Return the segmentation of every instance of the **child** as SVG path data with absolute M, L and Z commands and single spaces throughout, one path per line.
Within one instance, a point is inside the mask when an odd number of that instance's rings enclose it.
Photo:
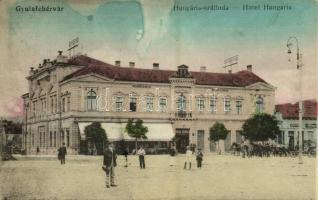
M 196 155 L 197 167 L 197 168 L 201 168 L 202 164 L 203 156 L 203 154 L 200 148 L 199 148 Z

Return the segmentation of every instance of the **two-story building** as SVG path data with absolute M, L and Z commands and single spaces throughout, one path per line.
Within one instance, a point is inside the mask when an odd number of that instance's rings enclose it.
M 107 134 L 108 139 L 112 141 L 129 141 L 133 140 L 125 132 L 125 126 L 129 118 L 140 118 L 149 129 L 147 143 L 164 148 L 173 137 L 176 141 L 177 149 L 182 152 L 188 144 L 194 144 L 206 152 L 213 151 L 215 147 L 209 140 L 209 129 L 216 122 L 223 122 L 230 133 L 224 143 L 224 148 L 228 150 L 232 142 L 240 142 L 241 138 L 240 133 L 241 127 L 245 120 L 256 112 L 264 112 L 273 113 L 274 109 L 275 88 L 252 72 L 252 65 L 247 66 L 247 69 L 233 73 L 217 73 L 207 72 L 205 67 L 201 67 L 200 71 L 190 71 L 188 66 L 184 65 L 179 66 L 172 70 L 161 70 L 158 63 L 154 63 L 152 67 L 148 69 L 135 67 L 135 63 L 131 62 L 127 67 L 121 66 L 120 61 L 116 61 L 113 65 L 82 55 L 77 56 L 69 59 L 60 52 L 57 58 L 52 61 L 45 59 L 37 69 L 31 68 L 27 78 L 29 85 L 29 92 L 22 96 L 25 103 L 25 115 L 23 137 L 23 144 L 28 154 L 35 154 L 38 146 L 41 154 L 55 154 L 58 147 L 65 141 L 69 154 L 79 154 L 81 150 L 81 141 L 86 140 L 84 131 L 85 127 L 93 122 L 100 122 Z

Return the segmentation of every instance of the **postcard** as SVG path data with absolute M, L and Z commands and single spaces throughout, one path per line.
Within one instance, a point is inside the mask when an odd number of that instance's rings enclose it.
M 2 199 L 145 199 L 234 199 L 287 199 L 317 199 L 316 183 L 317 105 L 317 1 L 311 0 L 94 0 L 0 0 L 0 93 L 0 182 L 0 195 Z

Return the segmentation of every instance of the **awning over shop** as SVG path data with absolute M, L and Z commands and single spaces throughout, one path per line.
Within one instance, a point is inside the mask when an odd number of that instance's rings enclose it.
M 171 141 L 174 136 L 175 135 L 172 127 L 172 124 L 168 123 L 144 123 L 144 125 L 148 128 L 147 137 L 148 139 L 144 140 L 147 141 Z M 132 141 L 135 139 L 130 137 L 125 131 L 126 123 L 101 123 L 102 128 L 106 131 L 107 136 L 108 140 L 113 141 L 117 141 L 121 140 Z M 84 131 L 86 126 L 87 126 L 93 123 L 90 122 L 79 122 L 78 124 L 81 137 L 82 140 L 85 140 L 85 133 Z

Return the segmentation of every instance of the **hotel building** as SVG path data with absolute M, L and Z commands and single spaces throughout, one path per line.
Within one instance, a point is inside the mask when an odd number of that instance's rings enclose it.
M 29 88 L 28 93 L 24 94 L 25 113 L 23 129 L 23 147 L 28 154 L 35 154 L 38 146 L 41 154 L 56 154 L 57 149 L 64 141 L 69 154 L 79 154 L 84 152 L 82 145 L 86 139 L 84 131 L 85 127 L 93 122 L 100 122 L 106 133 L 109 140 L 117 142 L 122 141 L 132 141 L 125 131 L 125 125 L 129 118 L 138 118 L 143 120 L 148 129 L 146 144 L 153 148 L 166 148 L 173 137 L 176 142 L 178 151 L 183 152 L 187 145 L 192 144 L 206 152 L 215 151 L 215 144 L 209 141 L 209 129 L 216 122 L 222 122 L 229 131 L 227 139 L 220 144 L 227 151 L 232 143 L 241 141 L 240 131 L 244 121 L 256 112 L 274 113 L 275 88 L 264 80 L 252 72 L 252 65 L 247 66 L 246 70 L 236 72 L 220 73 L 207 72 L 205 67 L 201 67 L 199 71 L 191 71 L 188 66 L 183 65 L 167 70 L 160 69 L 158 63 L 154 63 L 152 67 L 148 69 L 135 67 L 135 63 L 130 62 L 128 66 L 121 66 L 120 60 L 110 64 L 82 55 L 69 58 L 60 53 L 53 61 L 46 59 L 36 68 L 31 68 L 27 77 Z

